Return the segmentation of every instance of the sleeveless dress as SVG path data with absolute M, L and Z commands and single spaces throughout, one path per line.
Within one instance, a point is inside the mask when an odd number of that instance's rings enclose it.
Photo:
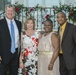
M 51 71 L 48 70 L 48 66 L 52 57 L 54 49 L 52 45 L 51 37 L 53 33 L 54 33 L 56 32 L 52 32 L 46 36 L 43 35 L 41 39 L 39 41 L 38 48 L 39 52 L 38 59 L 38 75 L 60 75 L 59 72 L 59 59 L 57 58 L 54 64 L 53 70 Z
M 26 75 L 37 75 L 37 70 L 38 72 L 37 68 L 38 54 L 37 45 L 38 47 L 38 41 L 39 43 L 38 38 L 38 32 L 36 30 L 35 32 L 30 38 L 25 32 L 22 36 L 22 38 L 23 42 L 22 40 L 23 48 L 22 46 L 23 50 L 22 48 L 23 58 L 22 57 L 23 61 L 23 62 L 25 66 Z

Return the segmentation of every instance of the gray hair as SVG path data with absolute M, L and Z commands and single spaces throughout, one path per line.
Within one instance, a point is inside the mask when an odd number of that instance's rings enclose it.
M 7 4 L 5 7 L 5 12 L 8 6 L 10 8 L 11 6 L 14 10 L 15 12 L 15 6 L 12 4 Z
M 61 11 L 62 12 L 58 12 L 57 15 L 59 14 L 63 14 L 66 19 L 66 14 L 65 13 Z

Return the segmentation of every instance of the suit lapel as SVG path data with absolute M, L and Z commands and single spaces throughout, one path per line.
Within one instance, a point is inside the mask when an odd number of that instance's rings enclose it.
M 62 44 L 63 43 L 63 39 L 64 40 L 68 30 L 69 25 L 67 24 L 69 23 L 67 23 L 65 28 L 62 40 Z
M 16 20 L 15 21 L 18 29 L 19 35 L 20 37 L 21 31 L 21 27 L 20 23 Z
M 15 20 L 15 21 L 19 32 L 19 27 L 20 29 L 19 24 L 19 23 Z
M 4 19 L 4 28 L 7 35 L 9 35 L 10 38 L 10 34 L 7 22 L 5 18 Z

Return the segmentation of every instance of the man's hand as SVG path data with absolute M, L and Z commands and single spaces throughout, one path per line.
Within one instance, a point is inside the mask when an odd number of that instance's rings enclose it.
M 2 59 L 0 55 L 0 64 L 2 60 Z

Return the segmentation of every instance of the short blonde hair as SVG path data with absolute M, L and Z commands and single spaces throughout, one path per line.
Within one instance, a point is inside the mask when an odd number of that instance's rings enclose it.
M 35 22 L 34 18 L 27 18 L 24 24 L 24 29 L 27 30 L 27 25 L 28 21 L 32 20 L 30 21 L 32 21 L 34 25 L 33 26 L 33 30 L 35 30 Z

